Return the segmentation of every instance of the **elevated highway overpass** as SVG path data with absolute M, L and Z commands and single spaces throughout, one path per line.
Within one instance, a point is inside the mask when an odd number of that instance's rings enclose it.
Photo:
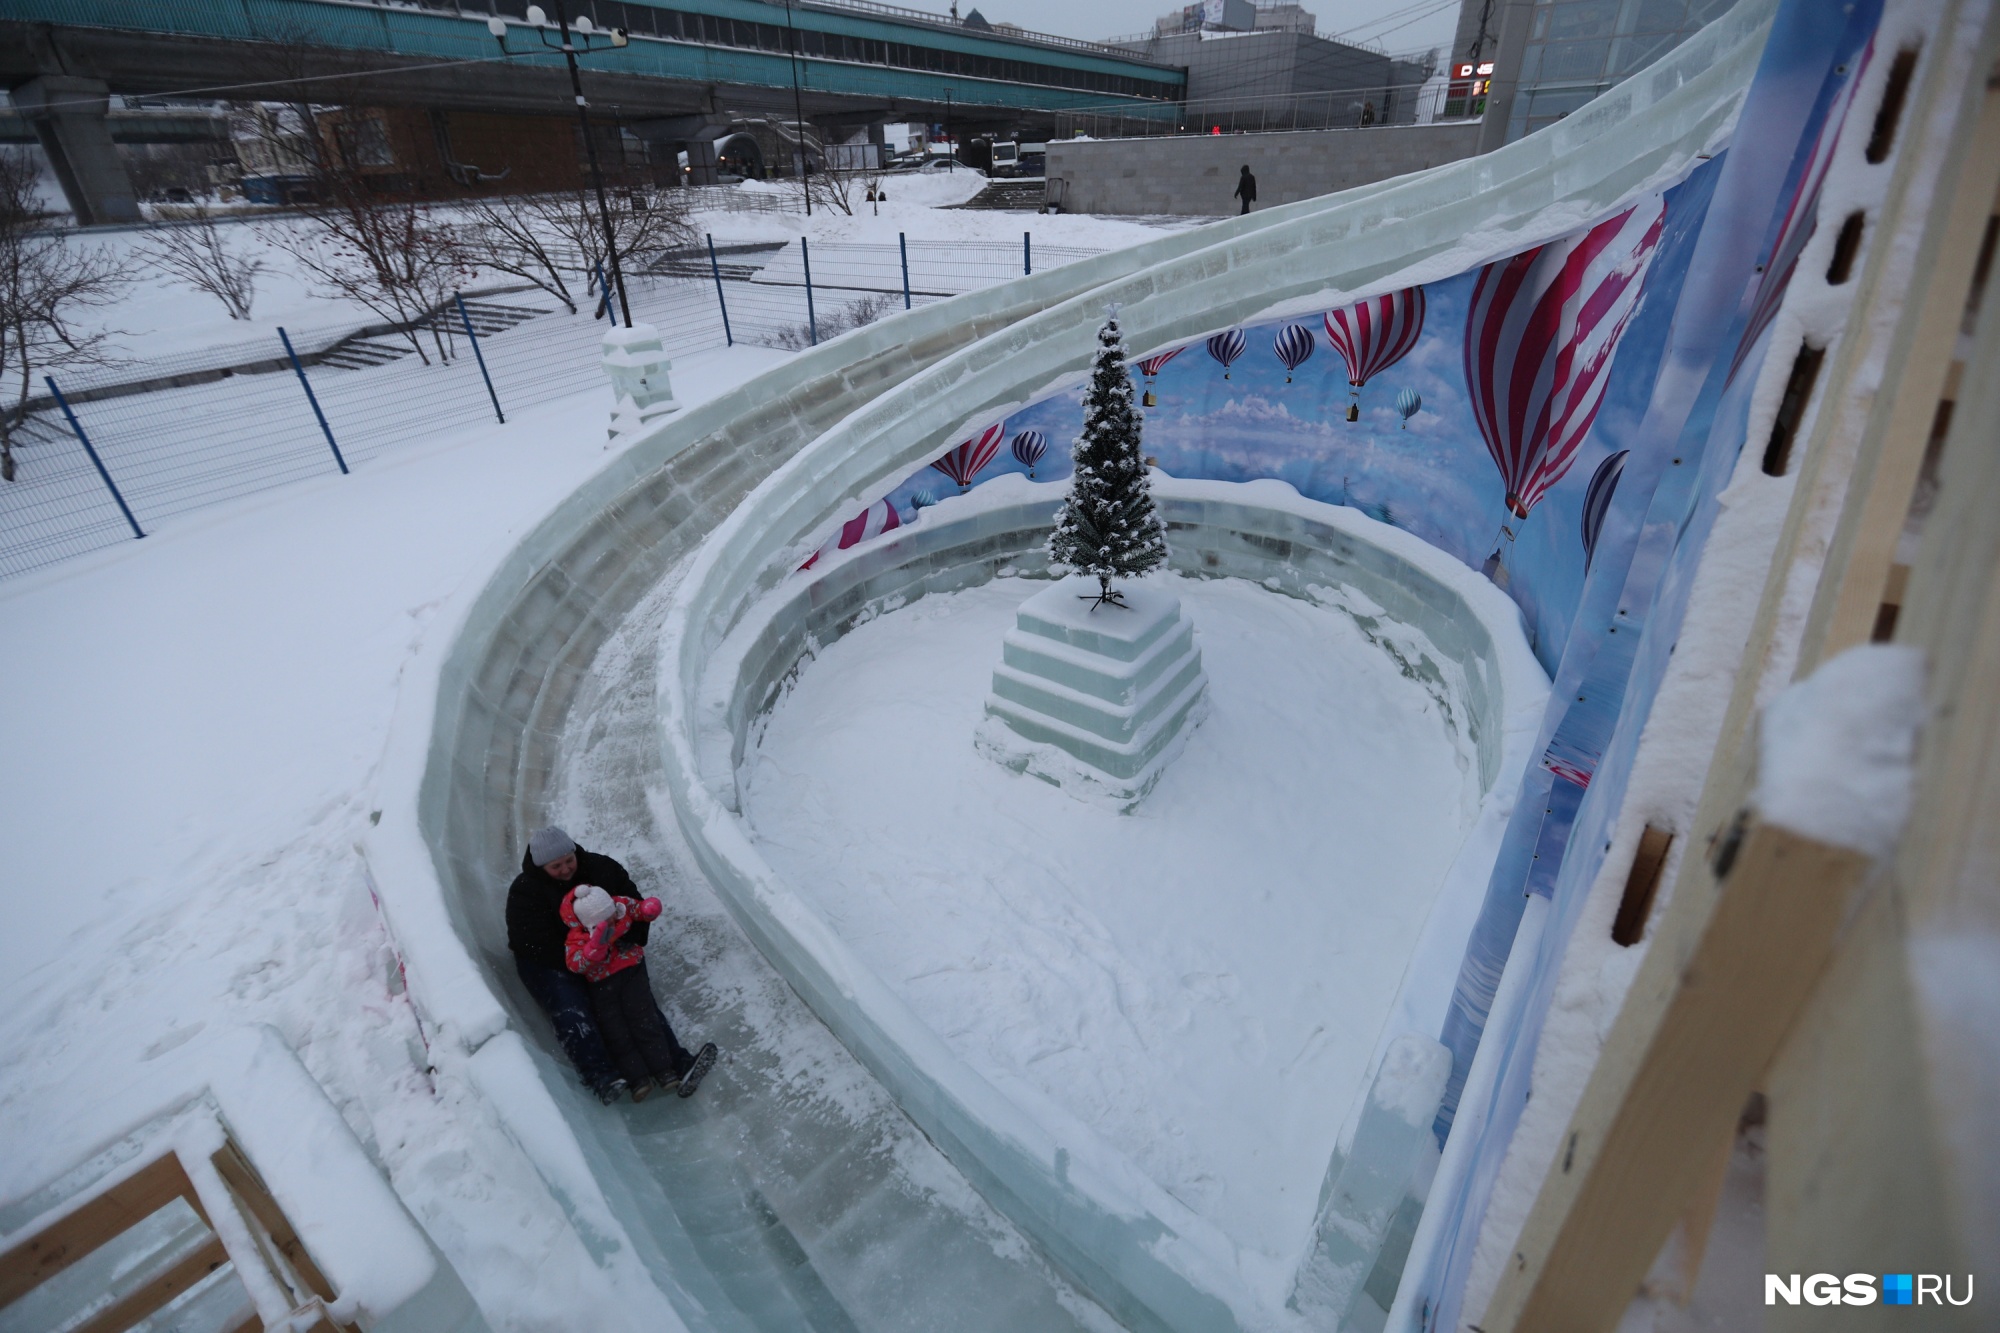
M 0 19 L 0 77 L 50 153 L 81 220 L 116 221 L 137 216 L 104 123 L 106 94 L 186 94 L 243 99 L 537 113 L 566 111 L 571 97 L 561 56 L 553 51 L 504 56 L 486 26 L 492 16 L 524 23 L 529 0 L 434 0 L 397 5 L 337 0 L 9 0 Z M 752 0 L 569 0 L 569 13 L 630 34 L 629 45 L 587 57 L 586 90 L 591 102 L 647 138 L 694 143 L 733 116 L 792 117 L 796 65 L 798 96 L 806 120 L 829 127 L 898 120 L 949 121 L 964 129 L 1047 129 L 1057 113 L 1092 107 L 1172 120 L 1186 91 L 1186 72 L 1091 42 L 965 26 L 938 15 L 858 0 L 811 0 L 790 5 Z

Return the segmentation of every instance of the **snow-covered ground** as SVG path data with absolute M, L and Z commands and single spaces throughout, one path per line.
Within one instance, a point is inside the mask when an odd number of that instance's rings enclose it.
M 207 1029 L 266 1021 L 283 1033 L 502 1328 L 558 1329 L 596 1313 L 608 1328 L 629 1326 L 613 1292 L 592 1287 L 593 1264 L 519 1151 L 462 1087 L 424 1080 L 422 1039 L 395 984 L 390 942 L 370 899 L 359 849 L 403 671 L 440 604 L 481 581 L 502 552 L 608 459 L 601 390 L 412 448 L 347 477 L 327 476 L 182 518 L 148 537 L 0 585 L 0 729 L 13 761 L 0 769 L 0 828 L 15 868 L 0 956 L 0 1200 L 20 1196 L 99 1145 L 78 1139 L 109 1105 L 148 1110 L 152 1072 Z M 742 347 L 686 358 L 683 397 L 695 402 L 742 382 L 784 354 Z
M 1238 581 L 1168 578 L 1196 623 L 1213 709 L 1139 810 L 1125 817 L 1004 769 L 974 752 L 972 734 L 1015 606 L 1045 585 L 1012 578 L 922 601 L 864 625 L 820 653 L 773 712 L 747 764 L 745 812 L 772 863 L 971 1065 L 1039 1116 L 1086 1127 L 1247 1248 L 1288 1261 L 1306 1241 L 1324 1168 L 1420 932 L 1478 800 L 1476 768 L 1426 692 L 1340 613 Z

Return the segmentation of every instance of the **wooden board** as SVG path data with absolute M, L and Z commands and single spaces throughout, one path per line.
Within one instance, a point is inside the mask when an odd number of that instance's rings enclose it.
M 0 1307 L 5 1307 L 177 1199 L 185 1198 L 207 1224 L 208 1219 L 179 1160 L 169 1152 L 48 1227 L 39 1230 L 0 1255 Z

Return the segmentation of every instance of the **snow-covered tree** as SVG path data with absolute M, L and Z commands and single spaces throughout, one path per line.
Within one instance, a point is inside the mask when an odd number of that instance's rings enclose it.
M 1161 565 L 1167 557 L 1164 529 L 1153 502 L 1141 444 L 1142 418 L 1137 410 L 1126 355 L 1114 308 L 1098 332 L 1098 345 L 1085 395 L 1083 429 L 1073 444 L 1074 474 L 1049 542 L 1050 559 L 1076 573 L 1097 577 L 1101 586 L 1096 605 L 1124 605 L 1111 583 L 1114 578 L 1139 576 Z

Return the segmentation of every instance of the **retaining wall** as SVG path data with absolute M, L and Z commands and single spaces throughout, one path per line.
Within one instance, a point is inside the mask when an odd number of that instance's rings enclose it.
M 1095 214 L 1211 216 L 1239 212 L 1234 194 L 1241 166 L 1248 164 L 1257 180 L 1258 198 L 1253 210 L 1267 208 L 1369 184 L 1469 157 L 1477 150 L 1479 121 L 1455 124 L 1050 142 L 1047 157 L 1048 198 L 1059 201 L 1063 211 Z

